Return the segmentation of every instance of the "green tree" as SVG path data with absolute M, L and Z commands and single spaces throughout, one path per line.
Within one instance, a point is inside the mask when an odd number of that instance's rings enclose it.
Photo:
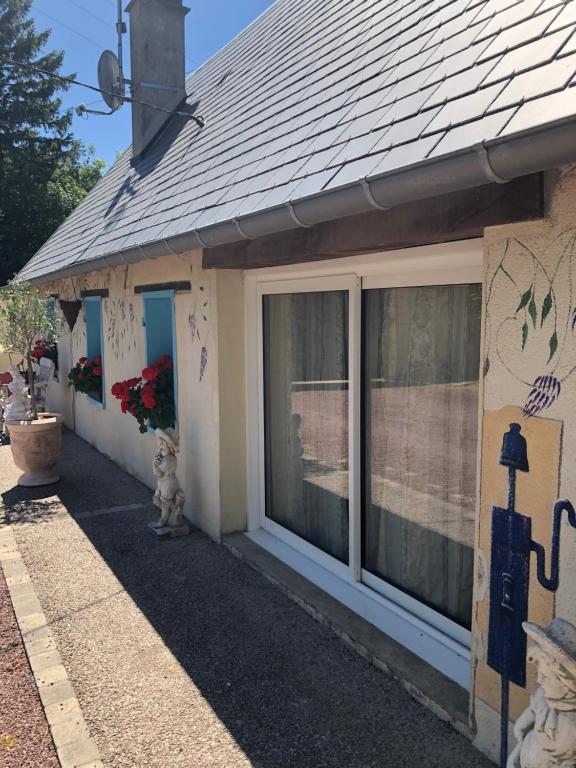
M 94 159 L 93 150 L 84 148 L 71 134 L 72 115 L 70 111 L 64 111 L 59 94 L 69 86 L 58 79 L 7 64 L 0 59 L 0 285 L 5 284 L 31 257 L 86 195 L 103 173 L 104 163 Z M 51 34 L 49 30 L 37 32 L 33 20 L 29 17 L 32 0 L 0 0 L 0 55 L 16 61 L 32 64 L 50 73 L 60 74 L 64 53 L 59 51 L 43 52 Z

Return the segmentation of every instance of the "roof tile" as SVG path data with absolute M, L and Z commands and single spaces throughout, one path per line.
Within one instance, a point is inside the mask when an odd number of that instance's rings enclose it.
M 186 80 L 190 103 L 197 102 L 207 122 L 203 130 L 191 123 L 164 131 L 132 167 L 128 150 L 21 272 L 23 277 L 44 277 L 67 265 L 84 263 L 101 255 L 230 220 L 317 194 L 326 189 L 383 174 L 519 130 L 525 130 L 576 113 L 576 88 L 565 88 L 576 68 L 576 0 L 563 5 L 548 0 L 313 0 L 278 0 L 258 19 Z

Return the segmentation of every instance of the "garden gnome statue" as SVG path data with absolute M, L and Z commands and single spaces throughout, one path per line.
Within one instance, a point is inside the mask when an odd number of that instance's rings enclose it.
M 573 768 L 576 764 L 576 627 L 558 617 L 545 629 L 525 621 L 523 627 L 532 643 L 527 660 L 537 663 L 539 687 L 531 697 L 529 707 L 521 714 L 514 727 L 517 744 L 508 761 L 507 768 Z
M 154 458 L 153 467 L 154 474 L 157 479 L 157 488 L 152 502 L 161 510 L 160 519 L 151 526 L 160 536 L 172 537 L 189 534 L 189 529 L 183 520 L 183 510 L 185 498 L 176 475 L 177 467 L 177 454 L 179 450 L 179 436 L 177 432 L 169 427 L 165 430 L 157 428 L 155 432 L 157 443 L 157 451 Z
M 3 402 L 4 408 L 4 420 L 7 425 L 11 423 L 27 420 L 31 417 L 30 409 L 31 397 L 29 393 L 28 388 L 16 366 L 11 366 L 9 370 L 13 380 L 9 383 L 10 394 Z

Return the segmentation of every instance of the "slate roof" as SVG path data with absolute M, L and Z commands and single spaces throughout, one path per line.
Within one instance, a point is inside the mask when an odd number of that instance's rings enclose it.
M 576 113 L 576 0 L 287 0 L 279 0 L 187 80 L 188 104 L 196 103 L 207 124 L 202 130 L 189 121 L 177 131 L 168 127 L 135 167 L 131 167 L 129 149 L 21 272 L 22 278 L 39 279 L 66 267 L 313 195 L 322 191 L 418 162 Z

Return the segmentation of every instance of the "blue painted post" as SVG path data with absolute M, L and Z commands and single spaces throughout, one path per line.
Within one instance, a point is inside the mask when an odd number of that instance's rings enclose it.
M 536 553 L 538 581 L 549 591 L 556 591 L 559 584 L 559 557 L 562 513 L 566 511 L 570 525 L 576 529 L 576 511 L 569 501 L 558 501 L 554 508 L 550 572 L 550 577 L 546 576 L 544 547 L 531 539 L 531 519 L 515 510 L 517 471 L 529 472 L 526 440 L 520 433 L 520 424 L 512 423 L 509 431 L 504 435 L 500 464 L 508 467 L 508 509 L 492 507 L 492 537 L 490 583 L 490 610 L 487 664 L 501 675 L 501 733 L 500 768 L 506 768 L 508 757 L 509 692 L 510 681 L 521 687 L 526 688 L 526 669 L 527 639 L 522 625 L 528 618 L 528 599 L 530 572 L 530 556 L 532 551 Z

